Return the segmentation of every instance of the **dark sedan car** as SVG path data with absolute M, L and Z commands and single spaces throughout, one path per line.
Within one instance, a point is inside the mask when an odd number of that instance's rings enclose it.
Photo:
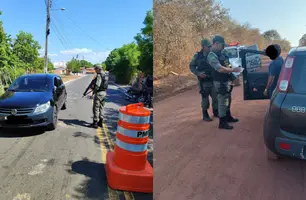
M 306 86 L 306 47 L 298 47 L 290 50 L 284 63 L 278 80 L 278 84 L 270 100 L 270 104 L 264 119 L 263 135 L 266 148 L 266 154 L 268 159 L 277 159 L 284 155 L 301 159 L 306 159 Z M 264 89 L 267 82 L 268 76 L 268 72 L 252 72 L 254 73 L 244 72 L 244 100 L 267 99 L 263 94 Z M 254 92 L 253 88 L 258 88 Z
M 66 105 L 67 91 L 61 77 L 53 74 L 33 74 L 29 75 L 24 75 L 16 79 L 12 84 L 0 98 L 0 127 L 5 128 L 15 128 L 38 127 L 47 127 L 48 130 L 53 130 L 56 128 L 58 119 L 58 111 L 66 109 Z

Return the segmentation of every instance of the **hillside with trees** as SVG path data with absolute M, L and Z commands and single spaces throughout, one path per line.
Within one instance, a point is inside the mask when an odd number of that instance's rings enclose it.
M 192 56 L 200 47 L 200 42 L 202 38 L 211 38 L 214 34 L 219 34 L 224 36 L 227 42 L 238 42 L 244 45 L 258 44 L 260 49 L 265 48 L 268 44 L 277 43 L 281 45 L 283 52 L 287 52 L 291 47 L 289 41 L 284 38 L 275 30 L 268 30 L 263 33 L 257 28 L 252 27 L 249 23 L 242 24 L 231 18 L 229 10 L 213 0 L 154 0 L 154 78 L 161 78 L 169 75 L 172 71 L 179 74 L 185 74 L 190 72 L 188 66 Z

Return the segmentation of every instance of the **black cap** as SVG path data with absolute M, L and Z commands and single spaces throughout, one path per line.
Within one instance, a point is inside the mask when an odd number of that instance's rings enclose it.
M 217 35 L 213 37 L 212 42 L 213 43 L 219 42 L 220 43 L 225 45 L 223 46 L 230 46 L 226 43 L 225 42 L 225 41 L 223 37 L 219 35 Z

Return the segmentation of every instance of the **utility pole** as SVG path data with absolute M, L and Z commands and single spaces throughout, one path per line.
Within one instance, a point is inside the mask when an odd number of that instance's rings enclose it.
M 44 67 L 44 72 L 47 73 L 48 73 L 48 37 L 50 33 L 49 24 L 50 26 L 50 14 L 51 0 L 47 0 L 47 13 L 46 26 L 46 30 L 45 47 L 45 55 L 44 60 L 45 58 Z

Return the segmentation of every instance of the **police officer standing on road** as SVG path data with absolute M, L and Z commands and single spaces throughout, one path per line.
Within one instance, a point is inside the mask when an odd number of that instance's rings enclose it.
M 203 118 L 204 121 L 212 121 L 212 120 L 209 115 L 207 109 L 208 111 L 210 103 L 209 100 L 209 95 L 212 99 L 212 103 L 213 113 L 215 117 L 218 117 L 218 107 L 217 96 L 213 83 L 212 73 L 212 69 L 210 65 L 209 65 L 207 61 L 207 57 L 210 51 L 211 42 L 207 39 L 203 39 L 201 42 L 202 47 L 201 51 L 197 52 L 193 57 L 192 61 L 190 63 L 190 71 L 198 77 L 198 84 L 200 89 L 200 93 L 202 98 L 202 102 L 201 102 Z
M 238 122 L 238 119 L 233 118 L 230 111 L 229 103 L 231 95 L 231 89 L 230 82 L 231 76 L 229 75 L 233 72 L 240 72 L 241 68 L 239 67 L 235 68 L 231 68 L 227 67 L 225 61 L 222 51 L 226 45 L 227 46 L 222 36 L 217 35 L 213 38 L 212 43 L 211 51 L 207 57 L 208 64 L 213 68 L 212 72 L 213 82 L 216 90 L 218 102 L 219 126 L 220 129 L 233 129 L 233 126 L 229 125 L 228 122 Z
M 93 111 L 93 122 L 90 126 L 94 128 L 98 128 L 98 126 L 102 126 L 103 120 L 103 110 L 105 102 L 106 95 L 106 91 L 107 87 L 105 86 L 106 76 L 105 72 L 103 70 L 102 66 L 98 65 L 95 65 L 94 67 L 95 71 L 97 74 L 94 86 L 93 92 L 94 92 Z

